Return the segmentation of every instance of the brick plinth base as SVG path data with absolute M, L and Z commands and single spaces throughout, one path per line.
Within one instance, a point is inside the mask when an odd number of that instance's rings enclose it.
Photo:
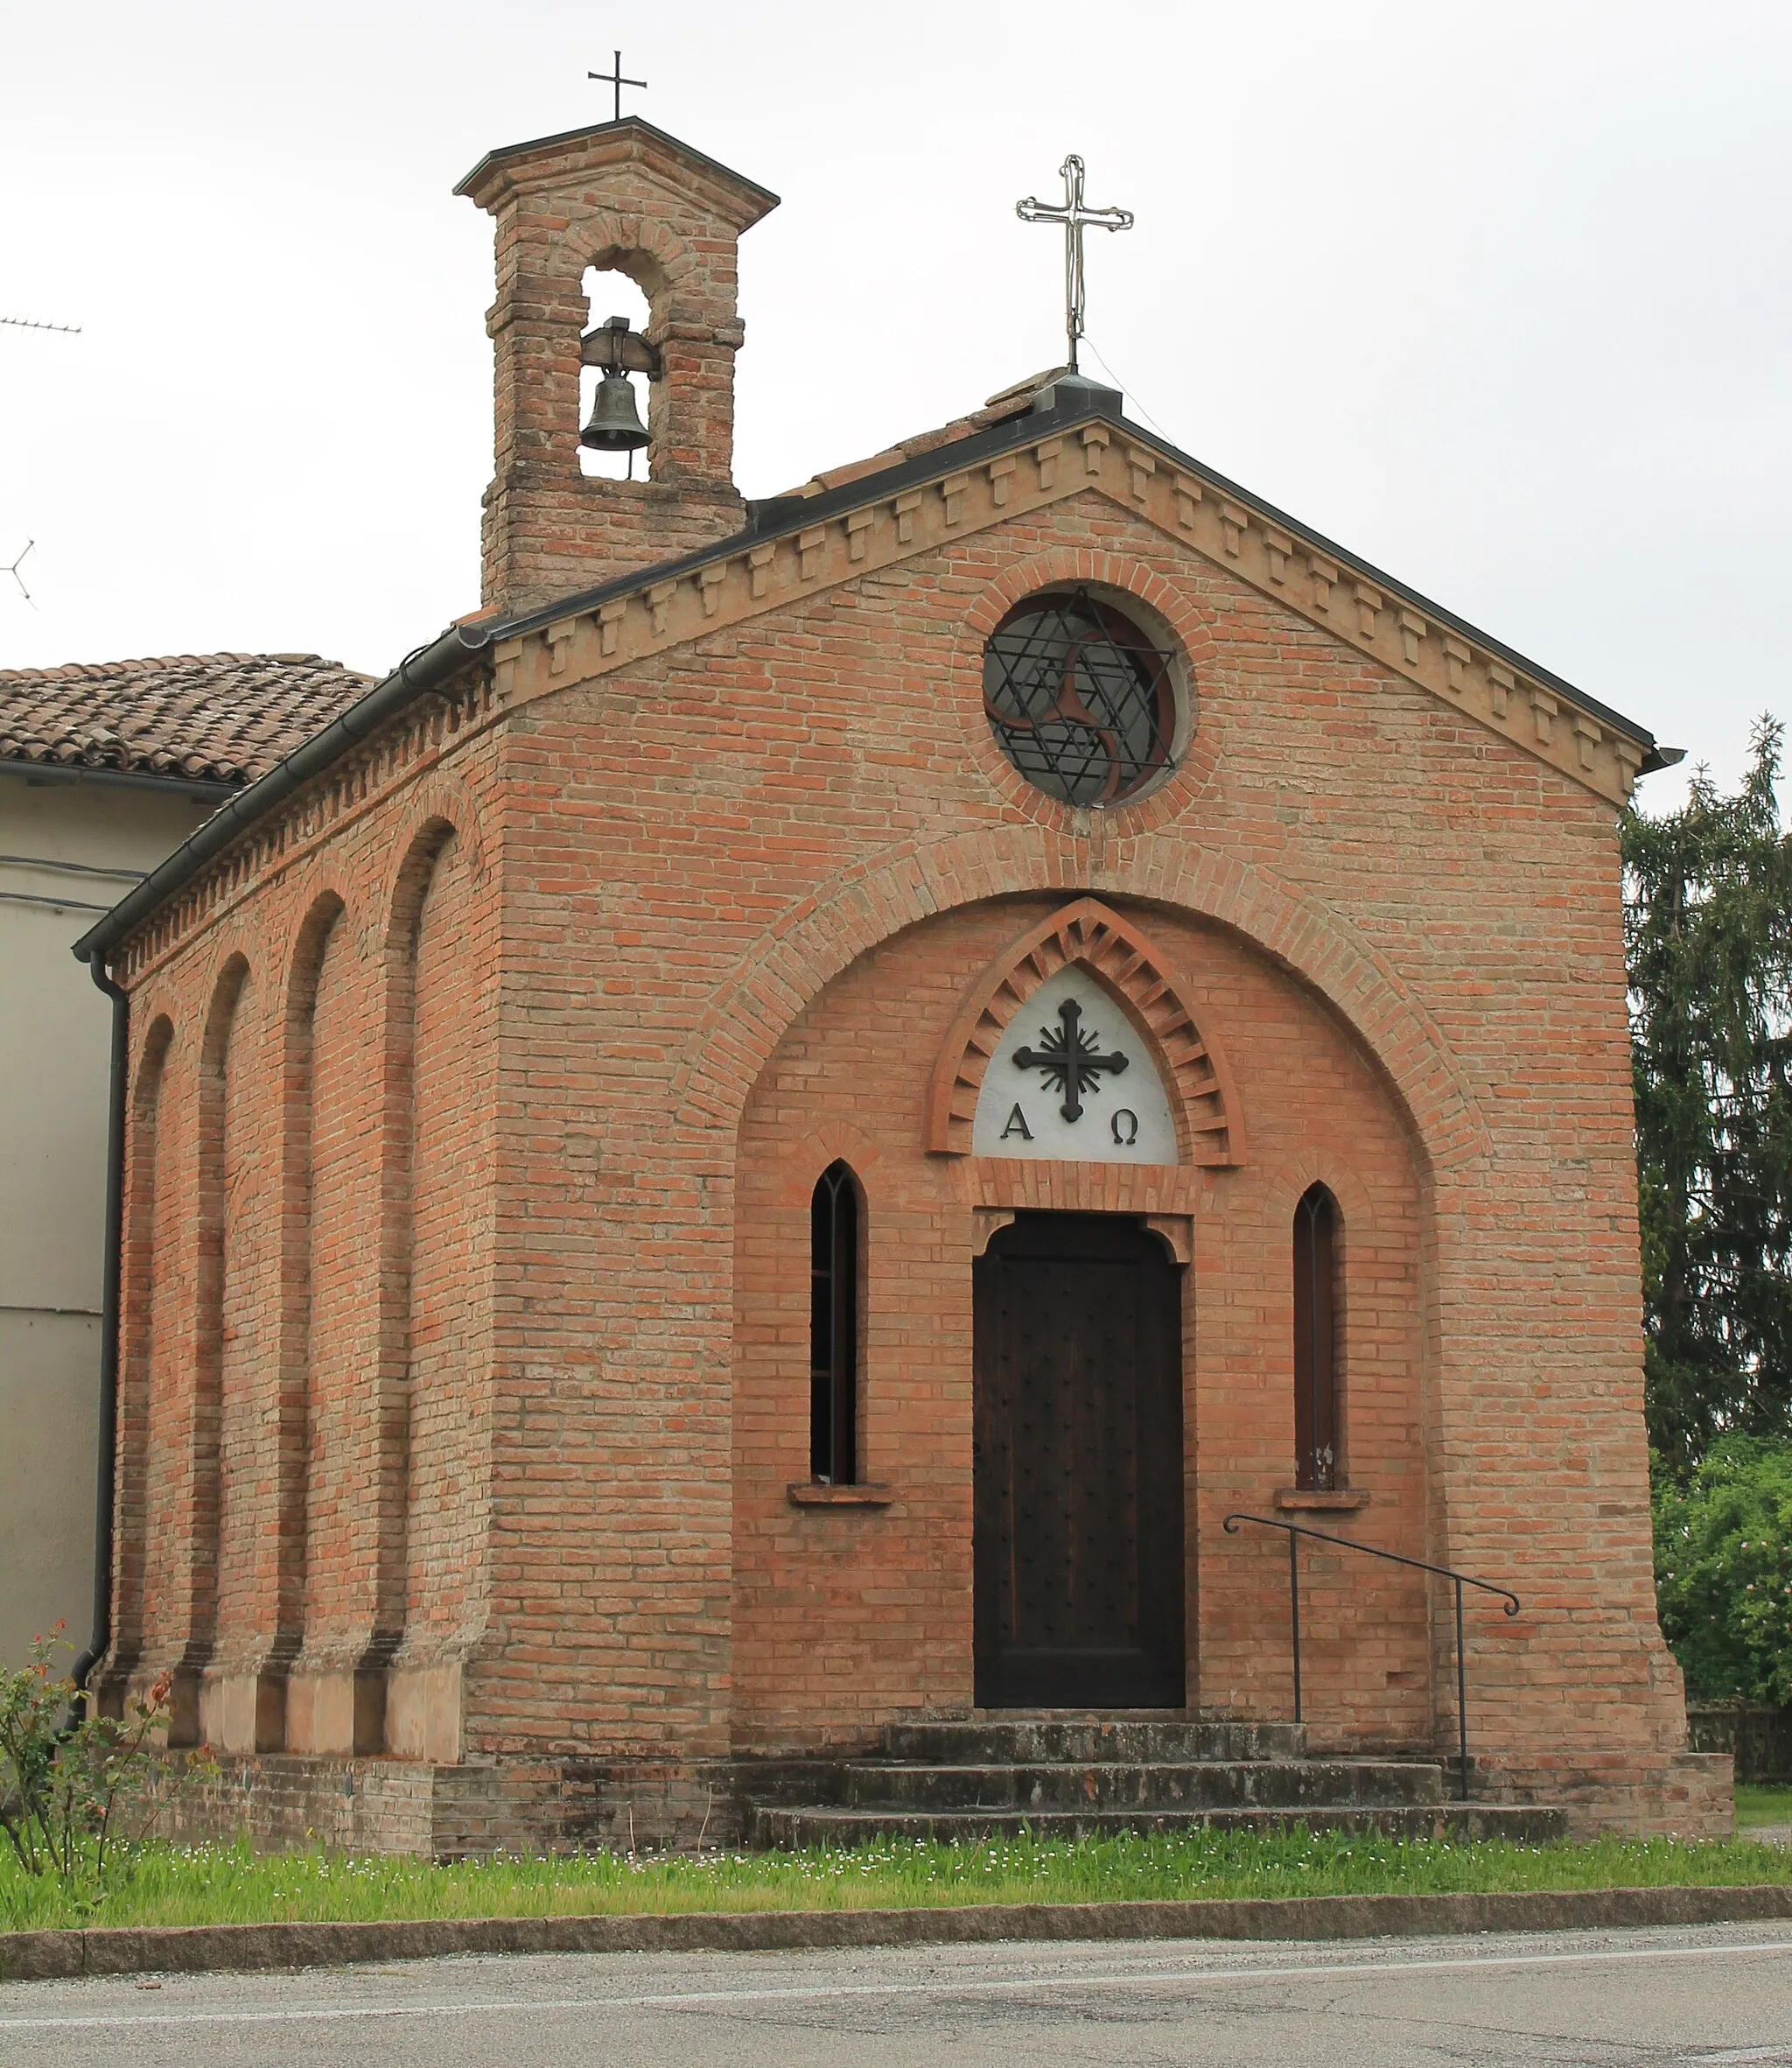
M 512 1761 L 450 1765 L 388 1757 L 334 1757 L 272 1754 L 218 1756 L 209 1776 L 174 1787 L 172 1771 L 158 1786 L 165 1799 L 157 1833 L 182 1844 L 249 1838 L 258 1851 L 277 1851 L 314 1845 L 359 1854 L 396 1854 L 447 1859 L 507 1852 L 593 1849 L 662 1851 L 738 1842 L 741 1828 L 732 1764 Z
M 1734 1836 L 1733 1763 L 1729 1755 L 1665 1751 L 1645 1763 L 1634 1751 L 1600 1756 L 1578 1750 L 1552 1763 L 1522 1763 L 1477 1757 L 1471 1762 L 1474 1792 L 1503 1802 L 1556 1805 L 1566 1810 L 1572 1835 L 1583 1839 L 1603 1835 L 1670 1835 L 1684 1839 L 1720 1839 Z
M 167 1791 L 158 1833 L 183 1844 L 248 1836 L 259 1850 L 276 1851 L 316 1844 L 343 1852 L 447 1859 L 521 1851 L 676 1851 L 740 1843 L 746 1834 L 743 1796 L 757 1773 L 757 1763 L 509 1761 L 450 1765 L 394 1758 L 222 1755 L 207 1777 Z M 1473 1763 L 1474 1799 L 1480 1803 L 1564 1808 L 1573 1836 L 1670 1834 L 1690 1840 L 1729 1837 L 1735 1828 L 1729 1756 L 1670 1752 L 1645 1769 L 1631 1755 L 1577 1758 L 1571 1765 L 1522 1767 L 1478 1757 Z

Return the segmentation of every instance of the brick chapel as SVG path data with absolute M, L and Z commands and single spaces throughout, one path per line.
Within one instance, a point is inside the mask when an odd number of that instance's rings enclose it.
M 1118 395 L 1065 370 L 1023 383 L 962 420 L 753 504 L 732 481 L 738 243 L 778 198 L 636 117 L 491 152 L 458 189 L 495 220 L 495 472 L 483 507 L 483 602 L 227 805 L 80 944 L 119 988 L 130 1059 L 121 1120 L 112 1608 L 102 1699 L 173 1675 L 172 1740 L 218 1756 L 194 1818 L 399 1848 L 728 1835 L 752 1813 L 754 1774 L 788 1806 L 841 1760 L 1007 1719 L 1110 1727 L 1233 1730 L 1233 1751 L 1433 1765 L 1453 1794 L 1464 1691 L 1476 1803 L 1558 1807 L 1574 1828 L 1722 1829 L 1728 1764 L 1688 1754 L 1681 1677 L 1657 1630 L 1652 1581 L 1618 814 L 1657 752 L 1648 732 L 1128 420 Z M 618 423 L 630 368 L 648 396 L 644 476 L 581 472 L 581 367 Z M 586 269 L 623 272 L 647 298 L 646 326 L 593 323 Z M 1291 1644 L 1290 1541 L 1300 1576 L 1300 1686 Z

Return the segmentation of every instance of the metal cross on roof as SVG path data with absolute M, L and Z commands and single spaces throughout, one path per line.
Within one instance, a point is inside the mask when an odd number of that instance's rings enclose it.
M 1065 159 L 1060 171 L 1065 181 L 1066 199 L 1062 207 L 1043 203 L 1031 196 L 1016 203 L 1017 214 L 1025 221 L 1062 225 L 1066 235 L 1066 310 L 1069 369 L 1078 371 L 1078 340 L 1084 333 L 1084 271 L 1082 233 L 1088 224 L 1118 232 L 1133 227 L 1134 214 L 1124 208 L 1088 208 L 1083 203 L 1084 163 L 1074 153 Z
M 1117 1052 L 1103 1055 L 1096 1052 L 1099 1036 L 1083 1034 L 1080 1027 L 1081 1008 L 1074 1000 L 1066 999 L 1059 1007 L 1061 1031 L 1041 1027 L 1042 1049 L 1024 1047 L 1015 1051 L 1013 1062 L 1021 1070 L 1040 1069 L 1047 1089 L 1064 1090 L 1065 1099 L 1060 1109 L 1063 1119 L 1073 1124 L 1082 1115 L 1082 1092 L 1099 1089 L 1100 1073 L 1119 1074 L 1129 1067 L 1129 1057 Z
M 621 74 L 621 53 L 618 50 L 613 53 L 613 68 L 611 74 L 587 72 L 588 79 L 612 84 L 614 90 L 614 112 L 612 119 L 620 120 L 620 93 L 623 87 L 627 86 L 646 89 L 648 82 L 643 80 L 627 79 Z

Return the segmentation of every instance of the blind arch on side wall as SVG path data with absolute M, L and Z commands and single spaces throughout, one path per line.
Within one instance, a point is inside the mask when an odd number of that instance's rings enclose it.
M 378 1519 L 372 1634 L 361 1663 L 364 1677 L 384 1676 L 410 1628 L 416 1563 L 412 1509 L 416 1409 L 413 1363 L 416 1328 L 417 1134 L 430 1086 L 417 1082 L 419 965 L 441 897 L 443 880 L 455 861 L 458 831 L 448 819 L 432 816 L 416 831 L 397 875 L 386 942 L 387 989 L 382 1090 L 380 1341 L 373 1482 Z M 362 1720 L 368 1736 L 385 1750 L 419 1750 L 420 1743 L 398 1743 L 382 1700 L 380 1715 Z M 427 1079 L 435 1058 L 425 1055 Z
M 298 930 L 290 970 L 284 1033 L 284 1131 L 280 1216 L 282 1297 L 277 1468 L 278 1542 L 276 1630 L 270 1660 L 288 1668 L 302 1647 L 306 1628 L 315 1521 L 312 1479 L 320 1462 L 312 1455 L 314 1434 L 318 1433 L 315 1309 L 319 1256 L 326 1235 L 341 1241 L 342 1231 L 331 1226 L 330 1200 L 318 1198 L 318 1076 L 341 1065 L 332 1050 L 328 1017 L 320 1040 L 318 1009 L 327 961 L 343 961 L 342 900 L 328 890 L 315 899 Z
M 488 1381 L 485 1274 L 493 1241 L 489 1213 L 490 1097 L 483 1029 L 485 962 L 474 942 L 473 886 L 466 841 L 455 825 L 437 818 L 421 831 L 403 870 L 391 971 L 394 1044 L 388 1145 L 400 1204 L 389 1230 L 403 1298 L 394 1300 L 387 1473 L 392 1525 L 385 1533 L 381 1626 L 363 1658 L 371 1708 L 384 1677 L 384 1712 L 378 1726 L 386 1751 L 452 1763 L 458 1758 L 463 1712 L 454 1689 L 478 1624 L 489 1520 L 484 1448 Z
M 165 1443 L 170 1402 L 156 1403 L 156 1358 L 168 1348 L 158 1339 L 157 1299 L 165 1279 L 172 1277 L 158 1239 L 158 1212 L 165 1217 L 169 1202 L 158 1190 L 161 1106 L 174 1027 L 165 1013 L 153 1019 L 141 1050 L 130 1111 L 127 1210 L 122 1231 L 124 1306 L 121 1331 L 114 1567 L 113 1643 L 101 1700 L 107 1714 L 122 1714 L 124 1686 L 141 1656 L 150 1614 L 149 1518 L 153 1467 L 152 1444 Z
M 200 1736 L 198 1678 L 215 1651 L 219 1629 L 228 1475 L 226 1455 L 226 1329 L 241 1273 L 241 1209 L 233 1213 L 232 1190 L 242 1164 L 240 1097 L 244 1020 L 250 979 L 247 958 L 235 953 L 226 962 L 214 986 L 201 1043 L 197 1093 L 197 1209 L 195 1235 L 195 1308 L 186 1502 L 188 1545 L 183 1649 L 173 1695 L 168 1741 L 172 1748 L 196 1744 Z

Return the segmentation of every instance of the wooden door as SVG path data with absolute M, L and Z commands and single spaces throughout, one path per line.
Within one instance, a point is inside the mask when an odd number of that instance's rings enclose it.
M 1185 1704 L 1180 1274 L 1161 1243 L 1138 1223 L 1119 1216 L 1026 1213 L 996 1235 L 975 1266 L 975 1683 L 978 1707 L 1115 1708 Z

